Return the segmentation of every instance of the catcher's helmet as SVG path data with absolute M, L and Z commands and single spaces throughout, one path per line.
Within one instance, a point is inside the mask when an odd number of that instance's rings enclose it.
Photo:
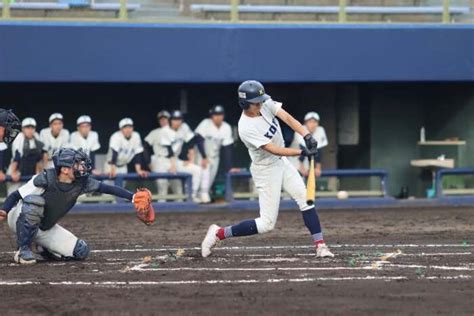
M 244 82 L 238 87 L 239 106 L 244 110 L 249 108 L 250 104 L 259 103 L 263 102 L 271 98 L 265 92 L 264 86 L 260 82 L 253 80 L 249 80 Z
M 12 110 L 8 110 L 0 108 L 0 126 L 3 126 L 5 129 L 3 140 L 6 144 L 11 144 L 16 137 L 19 133 L 21 129 L 21 123 L 17 116 L 14 114 Z
M 78 179 L 81 178 L 85 178 L 89 176 L 91 172 L 92 168 L 92 163 L 87 153 L 86 153 L 81 149 L 77 150 L 70 148 L 60 148 L 54 152 L 52 159 L 56 170 L 58 173 L 62 167 L 73 168 L 74 172 L 74 176 Z

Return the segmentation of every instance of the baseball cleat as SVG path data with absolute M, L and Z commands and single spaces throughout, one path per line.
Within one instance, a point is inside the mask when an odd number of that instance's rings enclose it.
M 315 256 L 321 258 L 330 257 L 334 257 L 334 255 L 329 249 L 326 244 L 319 244 L 317 247 L 317 252 L 316 250 L 317 256 Z
M 205 192 L 207 193 L 201 193 L 200 195 L 200 199 L 201 203 L 206 204 L 210 203 L 211 201 L 211 199 L 209 193 Z
M 22 247 L 16 252 L 15 253 L 14 257 L 14 261 L 19 264 L 23 264 L 27 265 L 30 264 L 34 264 L 37 262 L 35 257 L 33 253 L 29 247 Z
M 212 224 L 209 228 L 205 237 L 201 245 L 202 257 L 206 258 L 207 257 L 211 254 L 212 250 L 216 245 L 218 243 L 219 239 L 216 234 L 220 227 L 214 224 Z

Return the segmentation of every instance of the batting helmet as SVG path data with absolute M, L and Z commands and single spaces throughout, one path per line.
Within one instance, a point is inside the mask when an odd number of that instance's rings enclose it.
M 56 170 L 58 173 L 62 167 L 73 168 L 74 172 L 74 176 L 77 178 L 84 178 L 89 176 L 92 169 L 92 164 L 91 160 L 87 154 L 81 149 L 77 150 L 70 148 L 60 148 L 54 152 L 52 159 Z
M 250 104 L 261 103 L 271 98 L 265 92 L 264 86 L 260 82 L 253 80 L 249 80 L 244 82 L 240 85 L 238 89 L 239 105 L 244 111 L 249 108 Z
M 0 126 L 3 126 L 5 129 L 3 140 L 6 144 L 11 144 L 16 137 L 19 133 L 21 129 L 21 123 L 17 116 L 14 114 L 12 110 L 8 110 L 0 108 Z

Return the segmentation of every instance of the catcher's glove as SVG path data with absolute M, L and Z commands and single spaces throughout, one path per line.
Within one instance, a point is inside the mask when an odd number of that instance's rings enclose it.
M 151 193 L 148 189 L 144 188 L 139 188 L 133 197 L 133 201 L 136 211 L 138 219 L 147 225 L 153 224 L 155 220 L 155 213 L 154 209 L 152 205 L 152 197 Z

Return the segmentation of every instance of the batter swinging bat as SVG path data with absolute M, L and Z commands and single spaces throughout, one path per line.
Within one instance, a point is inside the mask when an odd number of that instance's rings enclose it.
M 316 188 L 316 183 L 314 165 L 314 156 L 310 156 L 309 159 L 310 165 L 309 172 L 307 180 L 307 203 L 308 205 L 312 205 L 314 204 Z

